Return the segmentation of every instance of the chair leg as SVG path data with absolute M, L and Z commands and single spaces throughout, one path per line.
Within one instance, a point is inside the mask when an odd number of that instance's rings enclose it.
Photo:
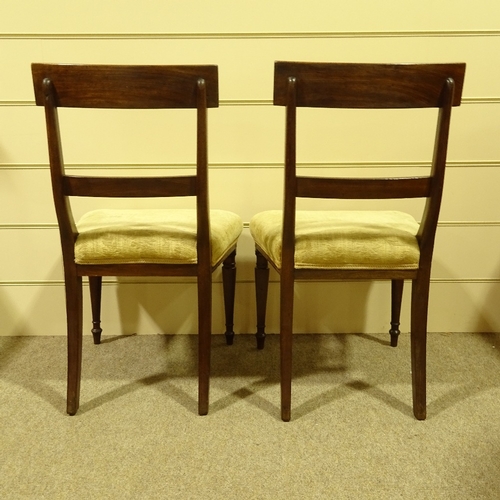
M 265 331 L 265 325 L 269 277 L 269 271 L 267 259 L 256 249 L 255 287 L 256 293 L 257 327 L 256 340 L 258 349 L 263 349 L 264 347 L 266 334 Z
M 224 260 L 222 268 L 223 289 L 225 313 L 225 323 L 226 327 L 225 336 L 227 345 L 232 345 L 234 340 L 234 308 L 235 296 L 236 274 L 236 270 L 235 261 L 236 251 L 234 251 Z
M 210 269 L 206 273 L 201 273 L 198 277 L 198 360 L 199 381 L 198 402 L 198 409 L 199 415 L 204 415 L 208 414 L 209 400 L 210 357 L 211 355 L 211 332 L 212 310 L 212 277 Z
M 412 281 L 411 318 L 411 355 L 412 377 L 413 403 L 413 410 L 415 417 L 419 420 L 425 420 L 426 416 L 426 355 L 427 333 L 428 300 L 429 298 L 429 276 L 422 278 L 420 277 Z
M 93 325 L 92 332 L 94 344 L 100 344 L 102 331 L 100 327 L 101 319 L 101 303 L 102 281 L 102 276 L 89 276 L 89 285 L 91 302 L 92 318 L 92 323 Z
M 82 317 L 83 313 L 82 284 L 82 278 L 73 274 L 67 272 L 65 278 L 66 307 L 67 319 L 67 337 L 68 359 L 67 388 L 67 413 L 70 415 L 75 415 L 79 407 L 82 354 Z
M 291 392 L 292 370 L 292 351 L 293 329 L 294 286 L 293 276 L 289 276 L 282 271 L 280 286 L 280 364 L 281 372 L 280 376 L 281 382 L 281 416 L 283 421 L 288 422 L 291 417 Z
M 391 328 L 389 332 L 391 339 L 390 344 L 392 347 L 396 347 L 398 343 L 398 338 L 400 334 L 400 316 L 404 284 L 404 280 L 399 280 L 393 279 L 391 285 Z

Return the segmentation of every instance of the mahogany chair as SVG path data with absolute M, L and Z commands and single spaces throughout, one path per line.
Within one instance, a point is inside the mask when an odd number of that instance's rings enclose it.
M 82 277 L 88 275 L 92 302 L 94 343 L 100 343 L 100 297 L 103 276 L 191 276 L 197 278 L 198 300 L 199 377 L 199 415 L 208 413 L 212 300 L 212 273 L 222 262 L 228 345 L 232 342 L 236 244 L 242 229 L 240 216 L 227 211 L 209 210 L 207 148 L 207 108 L 218 106 L 218 66 L 156 66 L 66 65 L 32 64 L 36 104 L 45 108 L 52 187 L 62 246 L 66 299 L 68 350 L 67 412 L 74 416 L 79 406 L 82 346 Z M 196 170 L 192 175 L 151 177 L 117 177 L 68 175 L 65 171 L 58 119 L 59 107 L 135 109 L 192 108 L 196 116 Z M 72 218 L 71 197 L 121 198 L 182 197 L 193 197 L 193 209 L 98 209 L 87 213 L 77 222 Z
M 286 107 L 284 211 L 267 211 L 255 215 L 250 222 L 250 229 L 256 245 L 257 342 L 260 349 L 264 347 L 266 303 L 269 274 L 268 262 L 280 275 L 281 416 L 285 422 L 291 418 L 292 343 L 294 284 L 296 280 L 391 280 L 393 296 L 391 343 L 396 345 L 402 294 L 404 280 L 412 280 L 411 317 L 411 355 L 414 416 L 418 419 L 426 419 L 426 345 L 429 290 L 432 255 L 442 195 L 451 112 L 452 107 L 460 105 L 466 64 L 357 64 L 277 62 L 275 66 L 274 104 Z M 430 174 L 425 177 L 391 178 L 336 178 L 300 176 L 296 174 L 296 124 L 298 107 L 325 108 L 438 108 L 437 128 Z M 425 206 L 420 223 L 407 213 L 396 211 L 296 211 L 296 200 L 301 197 L 335 199 L 386 199 L 425 198 Z

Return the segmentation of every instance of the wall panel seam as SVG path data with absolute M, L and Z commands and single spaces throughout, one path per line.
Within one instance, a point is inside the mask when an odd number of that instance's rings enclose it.
M 43 229 L 43 230 L 48 229 L 58 229 L 58 223 L 0 223 L 0 230 L 27 230 L 34 229 L 38 230 Z
M 103 32 L 99 33 L 81 32 L 22 32 L 0 33 L 0 39 L 36 39 L 40 40 L 53 39 L 74 39 L 78 40 L 95 39 L 145 39 L 271 39 L 338 38 L 408 38 L 423 37 L 427 38 L 442 37 L 495 37 L 500 36 L 500 29 L 477 29 L 475 30 L 375 30 L 353 31 L 263 31 L 231 32 Z
M 296 162 L 299 168 L 329 169 L 334 168 L 342 169 L 347 168 L 372 169 L 389 168 L 393 169 L 410 168 L 430 168 L 430 162 L 422 161 L 354 161 L 336 162 L 318 161 L 308 162 Z M 95 169 L 102 170 L 108 169 L 133 170 L 140 168 L 145 170 L 184 169 L 195 168 L 195 162 L 170 162 L 118 163 L 65 163 L 66 170 L 91 170 Z M 283 161 L 257 162 L 223 162 L 209 161 L 210 169 L 238 170 L 243 169 L 283 169 Z M 498 160 L 451 160 L 447 162 L 447 168 L 500 168 L 500 159 Z M 49 163 L 34 163 L 8 162 L 0 163 L 0 170 L 16 170 L 20 171 L 39 170 L 49 170 Z
M 175 281 L 161 280 L 149 281 L 147 280 L 133 281 L 103 280 L 103 286 L 155 285 L 197 285 L 195 280 L 189 281 L 185 280 L 181 281 Z M 64 280 L 0 280 L 0 287 L 39 287 L 64 286 Z M 496 284 L 500 283 L 500 278 L 431 278 L 431 283 L 436 284 Z M 389 282 L 390 280 L 301 280 L 296 283 L 358 283 Z M 254 280 L 237 280 L 237 283 L 241 285 L 245 284 L 254 285 Z M 270 284 L 278 284 L 279 280 L 270 278 Z M 214 281 L 213 285 L 222 285 L 222 281 Z M 84 280 L 83 285 L 88 287 L 88 281 Z

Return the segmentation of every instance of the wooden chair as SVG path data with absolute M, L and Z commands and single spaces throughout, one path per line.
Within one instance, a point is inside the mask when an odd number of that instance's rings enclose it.
M 198 296 L 199 362 L 199 415 L 208 413 L 212 295 L 212 273 L 222 262 L 228 345 L 232 342 L 236 242 L 243 228 L 240 217 L 230 212 L 209 209 L 207 151 L 207 107 L 218 107 L 218 66 L 156 66 L 64 65 L 32 64 L 32 72 L 37 106 L 44 106 L 45 112 L 53 193 L 62 247 L 66 295 L 68 360 L 67 412 L 74 416 L 79 406 L 82 346 L 82 277 L 88 275 L 92 302 L 94 343 L 100 343 L 100 297 L 103 276 L 192 276 L 197 278 Z M 142 109 L 165 108 L 196 108 L 196 173 L 187 176 L 135 177 L 78 176 L 65 174 L 58 119 L 58 107 Z M 194 196 L 196 209 L 132 209 L 128 210 L 100 209 L 86 214 L 76 223 L 71 209 L 71 197 L 177 197 Z
M 275 67 L 274 104 L 286 107 L 284 210 L 262 212 L 251 218 L 250 229 L 256 244 L 257 341 L 259 349 L 264 347 L 266 302 L 269 275 L 268 261 L 280 275 L 281 412 L 283 421 L 289 421 L 291 414 L 292 334 L 294 295 L 294 281 L 302 280 L 392 280 L 393 302 L 391 335 L 395 346 L 399 320 L 399 313 L 404 280 L 412 280 L 411 320 L 411 351 L 414 413 L 417 419 L 426 419 L 426 344 L 429 289 L 432 254 L 441 201 L 446 160 L 451 108 L 460 105 L 465 69 L 465 64 L 349 64 L 276 62 Z M 439 108 L 433 158 L 429 176 L 406 178 L 325 178 L 296 175 L 296 107 L 329 108 Z M 411 216 L 403 212 L 373 211 L 296 211 L 296 201 L 298 197 L 316 198 L 359 199 L 426 198 L 425 207 L 420 224 Z

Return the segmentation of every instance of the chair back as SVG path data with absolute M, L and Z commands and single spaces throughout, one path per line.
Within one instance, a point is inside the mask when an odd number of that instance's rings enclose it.
M 32 64 L 32 72 L 36 104 L 45 108 L 46 123 L 53 194 L 63 247 L 63 254 L 67 256 L 72 253 L 77 232 L 68 197 L 73 196 L 98 197 L 152 197 L 197 196 L 198 249 L 203 248 L 205 256 L 202 260 L 209 259 L 208 174 L 207 147 L 207 107 L 218 107 L 218 68 L 214 65 L 188 65 L 172 66 Z M 68 176 L 65 171 L 57 111 L 58 107 L 129 109 L 190 108 L 197 110 L 197 141 L 196 174 L 185 176 L 141 177 Z
M 427 198 L 418 236 L 421 253 L 421 264 L 426 262 L 430 265 L 443 188 L 451 113 L 452 106 L 460 106 L 465 72 L 465 63 L 443 64 L 379 64 L 275 62 L 274 105 L 286 106 L 285 191 L 283 236 L 283 261 L 293 262 L 294 233 L 296 202 L 296 197 L 358 199 Z M 439 109 L 432 164 L 429 175 L 422 177 L 373 178 L 346 178 L 298 176 L 296 172 L 296 137 L 297 107 L 372 109 L 433 108 Z

